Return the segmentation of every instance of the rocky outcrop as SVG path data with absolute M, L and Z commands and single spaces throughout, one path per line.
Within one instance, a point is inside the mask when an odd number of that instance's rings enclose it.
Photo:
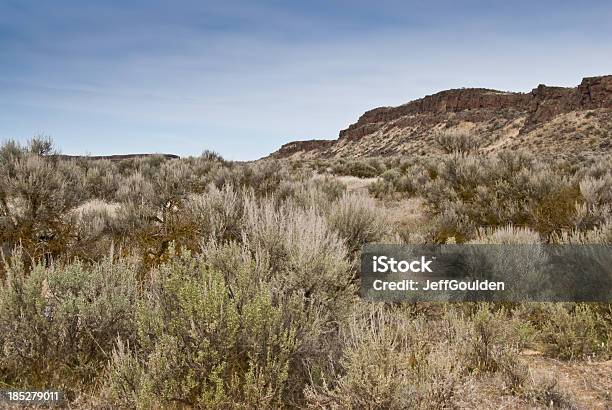
M 389 154 L 396 151 L 409 152 L 414 145 L 423 150 L 423 144 L 418 143 L 419 139 L 431 141 L 431 135 L 440 131 L 440 127 L 447 129 L 455 126 L 481 133 L 490 141 L 502 138 L 524 136 L 560 115 L 588 110 L 612 109 L 612 75 L 584 78 L 578 87 L 555 87 L 540 85 L 528 93 L 508 92 L 479 88 L 450 89 L 395 107 L 380 107 L 367 111 L 354 123 L 339 132 L 339 139 L 319 141 L 315 140 L 293 142 L 285 145 L 271 156 L 278 158 L 289 158 L 343 156 L 351 154 L 349 147 L 360 147 L 352 152 L 358 156 Z M 604 128 L 609 116 L 603 114 Z
M 508 109 L 529 113 L 525 126 L 526 130 L 541 122 L 547 121 L 556 115 L 576 110 L 600 108 L 612 108 L 612 75 L 606 76 L 585 78 L 577 88 L 552 87 L 540 85 L 529 93 L 505 92 L 487 89 L 456 89 L 444 91 L 419 99 L 397 107 L 382 107 L 371 110 L 363 114 L 358 121 L 339 133 L 340 139 L 357 139 L 378 130 L 381 124 L 385 124 L 407 115 L 424 114 L 438 114 L 471 110 L 485 110 L 495 112 Z
M 368 111 L 361 116 L 358 121 L 339 133 L 339 138 L 351 140 L 359 138 L 378 129 L 381 124 L 387 123 L 408 115 L 425 114 L 438 114 L 471 110 L 500 110 L 509 108 L 520 109 L 526 109 L 528 105 L 528 99 L 525 94 L 504 92 L 486 89 L 454 89 L 437 93 L 408 103 L 397 107 L 381 107 Z
M 580 85 L 574 88 L 553 87 L 549 87 L 542 84 L 526 95 L 529 97 L 529 116 L 525 124 L 523 132 L 529 130 L 538 124 L 548 121 L 557 115 L 573 111 L 590 109 L 607 108 L 612 108 L 612 75 L 607 76 L 584 78 Z
M 296 153 L 307 152 L 318 150 L 323 150 L 331 145 L 335 142 L 332 140 L 306 140 L 304 141 L 296 141 L 292 142 L 282 145 L 280 149 L 271 155 L 271 157 L 276 158 L 284 158 L 289 157 Z

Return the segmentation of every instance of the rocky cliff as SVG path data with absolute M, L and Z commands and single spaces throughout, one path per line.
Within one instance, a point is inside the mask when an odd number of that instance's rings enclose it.
M 356 122 L 340 132 L 337 140 L 323 140 L 299 141 L 286 144 L 271 156 L 278 158 L 355 157 L 430 152 L 440 148 L 435 144 L 436 136 L 445 133 L 460 133 L 472 135 L 479 140 L 481 149 L 485 151 L 500 148 L 511 148 L 521 146 L 531 146 L 543 151 L 563 145 L 571 151 L 598 151 L 610 149 L 610 134 L 612 130 L 612 75 L 584 78 L 579 86 L 571 88 L 540 85 L 528 93 L 508 92 L 478 88 L 454 89 L 440 92 L 397 107 L 381 107 L 365 112 Z

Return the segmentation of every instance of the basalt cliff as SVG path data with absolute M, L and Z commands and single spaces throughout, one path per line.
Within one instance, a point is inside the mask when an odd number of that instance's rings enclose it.
M 485 152 L 500 149 L 526 148 L 538 153 L 554 155 L 585 155 L 609 152 L 612 148 L 612 75 L 584 78 L 578 87 L 556 87 L 540 85 L 527 93 L 509 92 L 478 88 L 450 89 L 395 107 L 381 107 L 365 112 L 358 120 L 339 133 L 339 138 L 335 140 L 316 140 L 292 142 L 284 145 L 270 157 L 274 158 L 300 159 L 402 155 L 424 155 L 441 151 L 437 138 L 444 134 L 465 134 L 478 140 L 478 150 Z

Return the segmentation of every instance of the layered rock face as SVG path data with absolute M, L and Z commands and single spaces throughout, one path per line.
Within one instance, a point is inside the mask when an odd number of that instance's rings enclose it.
M 572 111 L 605 108 L 612 109 L 612 75 L 607 76 L 585 78 L 579 86 L 574 88 L 548 87 L 544 85 L 540 85 L 527 95 L 529 98 L 529 116 L 527 120 L 526 126 L 531 127 L 551 119 L 556 115 Z
M 517 93 L 506 93 L 494 90 L 484 89 L 454 89 L 437 93 L 408 103 L 397 107 L 381 107 L 368 111 L 362 115 L 356 123 L 352 124 L 346 129 L 340 131 L 339 135 L 340 139 L 354 140 L 377 130 L 380 126 L 406 116 L 421 114 L 440 114 L 458 112 L 469 110 L 498 110 L 510 108 L 519 109 L 526 109 L 528 104 L 527 94 Z
M 436 149 L 430 143 L 434 144 L 434 136 L 446 132 L 471 133 L 483 140 L 482 150 L 510 147 L 531 135 L 534 139 L 539 132 L 543 138 L 554 132 L 567 133 L 584 126 L 597 133 L 594 149 L 599 149 L 600 139 L 610 138 L 610 112 L 612 108 L 612 75 L 584 78 L 579 87 L 569 88 L 540 85 L 529 93 L 507 92 L 477 88 L 447 90 L 395 107 L 380 107 L 366 112 L 356 122 L 340 132 L 338 140 L 292 142 L 283 146 L 273 157 L 284 158 L 334 157 L 341 156 L 354 157 L 414 153 L 418 151 Z M 586 118 L 578 115 L 587 111 L 594 111 Z

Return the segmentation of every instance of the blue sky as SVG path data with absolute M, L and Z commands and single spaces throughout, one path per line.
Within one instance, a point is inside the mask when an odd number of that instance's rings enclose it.
M 24 141 L 37 134 L 50 135 L 65 154 L 101 154 L 143 152 L 164 152 L 195 156 L 209 148 L 230 159 L 256 159 L 277 149 L 283 143 L 298 139 L 336 138 L 339 130 L 354 122 L 365 110 L 384 105 L 397 105 L 441 90 L 465 86 L 527 91 L 540 84 L 576 86 L 582 77 L 612 73 L 612 1 L 321 1 L 117 1 L 56 1 L 0 0 L 0 140 L 13 139 Z

